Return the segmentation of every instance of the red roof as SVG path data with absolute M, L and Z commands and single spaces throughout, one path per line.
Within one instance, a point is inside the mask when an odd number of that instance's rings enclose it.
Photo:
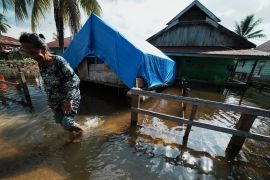
M 17 39 L 7 36 L 5 36 L 1 35 L 0 38 L 0 45 L 5 45 L 16 46 L 20 46 L 21 45 L 19 41 Z
M 50 48 L 59 48 L 59 42 L 57 41 L 53 41 L 48 43 L 47 42 L 47 46 Z M 72 39 L 72 37 L 68 37 L 64 39 L 64 46 L 65 48 L 68 47 L 68 46 L 70 43 Z

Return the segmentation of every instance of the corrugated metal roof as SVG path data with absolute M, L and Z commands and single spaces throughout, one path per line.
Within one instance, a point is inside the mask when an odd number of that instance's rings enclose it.
M 234 50 L 218 51 L 214 51 L 202 52 L 202 54 L 213 55 L 218 55 L 229 56 L 244 57 L 257 58 L 255 59 L 260 58 L 269 58 L 270 60 L 270 53 L 260 51 L 252 49 L 246 49 L 248 50 L 244 49 L 246 50 Z
M 169 46 L 165 47 L 156 47 L 158 48 L 162 51 L 166 53 L 198 53 L 210 51 L 218 51 L 229 50 L 231 49 L 227 49 L 223 47 L 197 47 L 181 46 L 183 47 L 179 46 Z
M 1 35 L 0 38 L 0 45 L 5 45 L 16 46 L 20 46 L 21 45 L 19 41 L 17 39 L 7 36 L 5 36 Z
M 174 55 L 179 56 L 183 55 L 184 56 L 188 56 L 207 57 L 211 57 L 230 58 L 251 59 L 269 59 L 270 61 L 270 53 L 257 50 L 253 49 L 235 50 L 226 50 L 221 48 L 210 48 L 212 47 L 207 48 L 189 47 L 159 47 L 163 52 L 169 55 Z
M 256 49 L 262 51 L 266 52 L 270 52 L 270 40 L 258 46 Z
M 47 46 L 50 48 L 59 48 L 59 42 L 57 41 L 53 41 L 48 43 L 47 42 Z M 70 43 L 72 39 L 72 37 L 68 37 L 64 39 L 64 46 L 65 48 L 68 47 L 68 46 Z

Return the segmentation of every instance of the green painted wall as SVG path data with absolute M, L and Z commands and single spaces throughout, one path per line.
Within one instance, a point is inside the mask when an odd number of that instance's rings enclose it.
M 253 79 L 261 80 L 265 80 L 270 81 L 270 60 L 260 60 L 257 65 L 254 71 Z M 236 72 L 241 73 L 245 73 L 249 74 L 251 71 L 254 64 L 255 60 L 249 60 L 244 62 L 242 61 L 239 62 L 237 68 L 236 67 Z M 261 67 L 263 63 L 264 64 L 266 65 L 263 65 L 262 70 Z M 260 71 L 261 68 L 261 71 L 262 72 L 258 72 Z
M 217 58 L 211 58 L 191 57 L 170 57 L 175 60 L 177 68 L 177 75 L 178 77 L 182 76 L 194 79 L 205 80 L 213 81 L 218 82 L 223 82 L 227 80 L 230 76 L 231 74 L 229 70 L 228 71 L 228 66 L 232 66 L 233 68 L 234 61 L 233 59 Z
M 261 73 L 261 79 L 270 81 L 270 61 L 269 59 L 266 63 L 266 64 L 263 69 Z

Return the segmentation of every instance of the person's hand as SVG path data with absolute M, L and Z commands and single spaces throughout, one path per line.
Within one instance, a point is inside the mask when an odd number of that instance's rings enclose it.
M 63 111 L 64 115 L 67 115 L 71 113 L 73 100 L 66 100 L 68 101 L 64 101 L 66 102 L 64 103 L 62 109 L 63 107 Z

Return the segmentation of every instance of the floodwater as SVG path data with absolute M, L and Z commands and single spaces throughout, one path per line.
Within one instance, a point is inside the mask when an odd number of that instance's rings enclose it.
M 95 85 L 83 84 L 81 88 L 82 96 L 79 113 L 76 120 L 85 127 L 86 131 L 80 143 L 67 143 L 68 134 L 58 125 L 54 123 L 52 111 L 46 105 L 46 98 L 42 90 L 30 85 L 30 90 L 35 110 L 31 113 L 28 108 L 17 103 L 8 101 L 6 106 L 0 104 L 0 179 L 111 179 L 192 179 L 270 179 L 270 144 L 247 140 L 241 152 L 233 162 L 225 158 L 225 150 L 231 135 L 193 127 L 186 146 L 181 143 L 185 129 L 185 125 L 140 115 L 139 127 L 130 129 L 130 122 L 129 101 L 123 92 L 119 90 Z M 235 113 L 199 107 L 196 120 L 226 127 L 234 127 L 236 121 L 240 115 Z M 143 102 L 141 107 L 163 113 L 179 116 L 181 104 L 163 100 L 151 99 Z M 225 98 L 224 92 L 218 93 L 214 91 L 191 89 L 190 96 L 222 102 L 237 104 L 239 99 L 237 94 L 229 92 Z M 270 109 L 269 95 L 248 92 L 243 104 Z M 270 135 L 270 120 L 259 116 L 252 127 L 252 132 Z M 181 94 L 177 87 L 171 87 L 163 90 L 163 93 L 178 95 Z M 15 95 L 8 95 L 12 98 L 19 100 L 21 96 Z M 188 118 L 191 109 L 188 105 L 186 116 Z

